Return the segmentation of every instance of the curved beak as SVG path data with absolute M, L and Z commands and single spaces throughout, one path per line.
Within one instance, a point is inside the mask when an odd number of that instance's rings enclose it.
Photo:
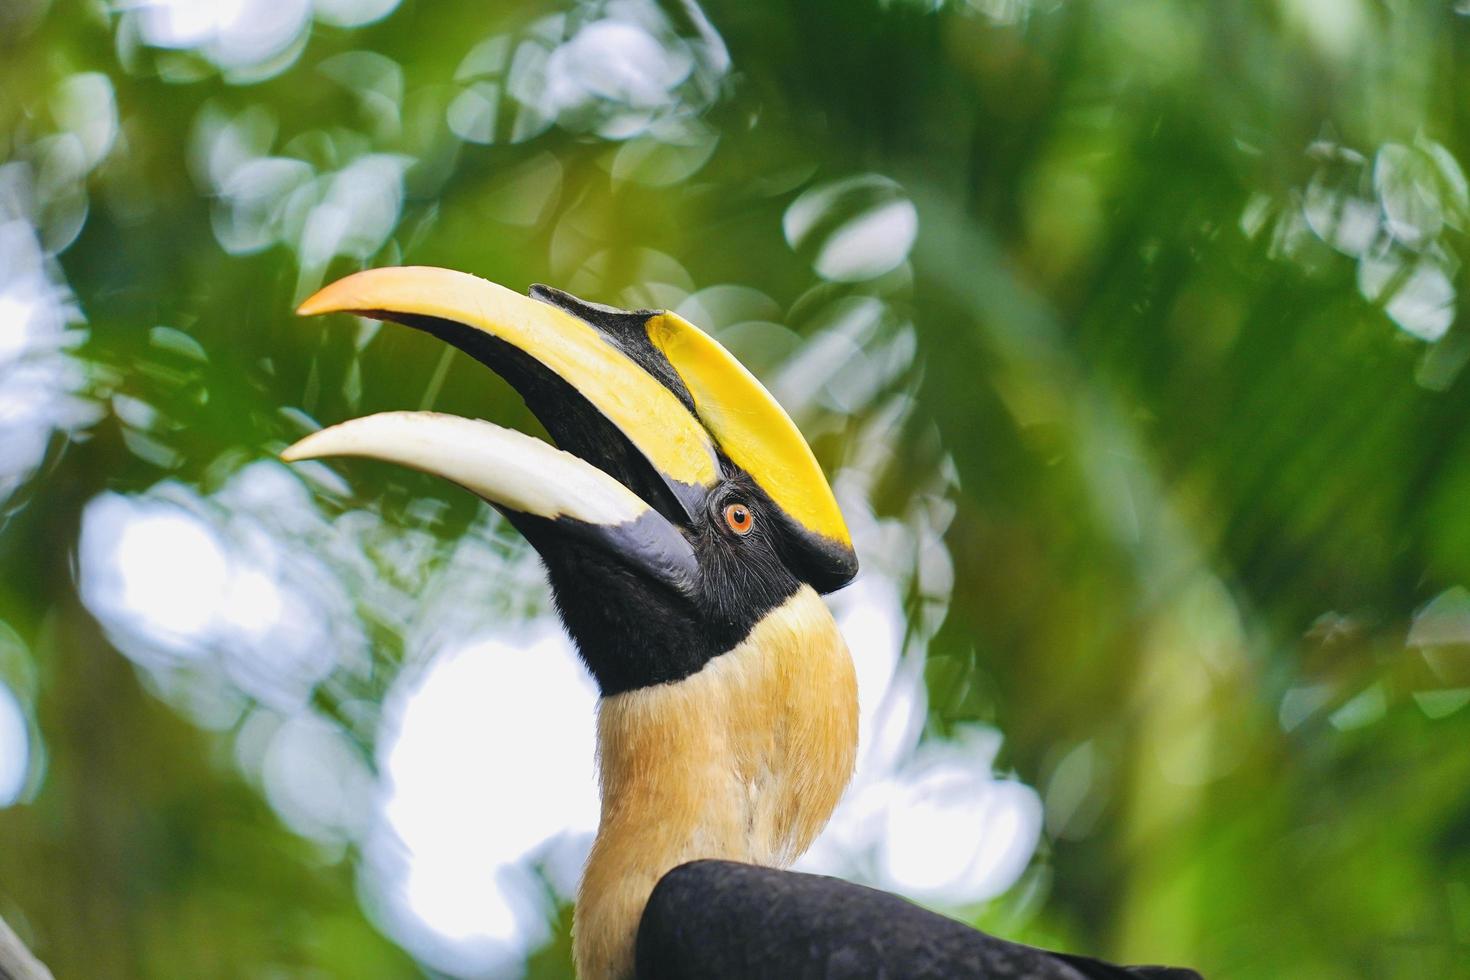
M 296 311 L 305 316 L 339 312 L 398 322 L 433 334 L 481 361 L 512 384 L 562 448 L 597 464 L 669 516 L 693 517 L 720 474 L 713 440 L 674 393 L 594 325 L 562 309 L 466 273 L 431 267 L 397 267 L 362 271 L 335 282 L 306 300 Z
M 627 488 L 597 468 L 534 437 L 485 422 L 432 412 L 386 412 L 341 423 L 307 436 L 281 453 L 286 461 L 345 456 L 371 458 L 402 465 L 455 482 L 500 509 L 532 541 L 553 528 L 563 536 L 600 547 L 679 593 L 692 589 L 698 570 L 694 552 L 682 533 Z
M 458 482 L 498 507 L 534 542 L 544 523 L 595 542 L 668 584 L 687 589 L 697 574 L 697 562 L 682 529 L 704 522 L 708 494 L 727 477 L 746 473 L 772 501 L 786 526 L 790 564 L 800 577 L 826 592 L 847 582 L 856 572 L 856 558 L 840 512 L 815 457 L 793 422 L 757 380 L 717 342 L 672 312 L 616 310 L 537 285 L 528 297 L 468 274 L 428 266 L 362 271 L 326 287 L 301 305 L 300 315 L 344 312 L 401 323 L 436 335 L 490 367 L 515 387 L 561 449 L 487 423 L 428 413 L 389 413 L 337 425 L 300 441 L 283 455 L 288 459 L 341 455 L 369 456 L 410 466 Z

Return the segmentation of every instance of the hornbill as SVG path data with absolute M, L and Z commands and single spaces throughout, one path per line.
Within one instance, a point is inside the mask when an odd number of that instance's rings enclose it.
M 825 877 L 780 870 L 805 851 L 835 808 L 854 769 L 858 711 L 854 668 L 842 637 L 820 595 L 845 585 L 858 571 L 856 554 L 836 500 L 806 440 L 768 391 L 720 344 L 672 311 L 621 311 L 538 285 L 526 296 L 470 275 L 434 267 L 365 270 L 326 287 L 298 308 L 303 315 L 343 312 L 397 322 L 436 335 L 489 367 L 515 387 L 558 446 L 485 422 L 429 412 L 388 412 L 348 421 L 311 434 L 283 452 L 287 461 L 350 455 L 390 461 L 449 479 L 492 503 L 541 554 L 560 616 L 601 692 L 596 726 L 602 815 L 574 908 L 573 955 L 583 980 L 694 977 L 1047 977 L 1194 976 L 1120 967 L 998 940 L 888 894 Z

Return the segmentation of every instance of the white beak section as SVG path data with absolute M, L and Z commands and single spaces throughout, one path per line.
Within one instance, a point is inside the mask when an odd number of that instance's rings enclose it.
M 491 503 L 519 513 L 548 519 L 567 518 L 594 526 L 611 527 L 630 524 L 652 510 L 646 503 L 615 479 L 581 459 L 533 437 L 483 421 L 438 413 L 405 411 L 376 414 L 328 427 L 295 443 L 280 455 L 287 461 L 339 456 L 366 457 L 399 464 L 455 482 Z

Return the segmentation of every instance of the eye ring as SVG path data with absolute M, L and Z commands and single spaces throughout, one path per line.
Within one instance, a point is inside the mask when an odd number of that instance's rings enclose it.
M 749 534 L 753 528 L 754 516 L 748 506 L 739 502 L 734 502 L 726 505 L 723 509 L 723 517 L 726 524 L 737 535 L 744 536 Z

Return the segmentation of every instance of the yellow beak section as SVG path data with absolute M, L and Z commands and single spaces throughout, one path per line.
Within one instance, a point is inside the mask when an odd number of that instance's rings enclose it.
M 667 388 L 604 338 L 593 326 L 562 310 L 472 275 L 435 267 L 395 267 L 362 271 L 329 285 L 305 301 L 296 312 L 304 316 L 344 311 L 378 319 L 414 316 L 456 321 L 492 336 L 530 355 L 573 387 L 617 427 L 631 443 L 666 479 L 689 486 L 710 487 L 718 480 L 719 468 L 711 437 Z
M 691 394 L 701 422 L 730 460 L 746 471 L 771 498 L 775 504 L 803 528 L 851 551 L 851 537 L 832 491 L 810 447 L 791 418 L 769 392 L 728 350 L 693 324 L 669 311 L 650 317 L 647 324 L 648 340 L 668 359 Z

